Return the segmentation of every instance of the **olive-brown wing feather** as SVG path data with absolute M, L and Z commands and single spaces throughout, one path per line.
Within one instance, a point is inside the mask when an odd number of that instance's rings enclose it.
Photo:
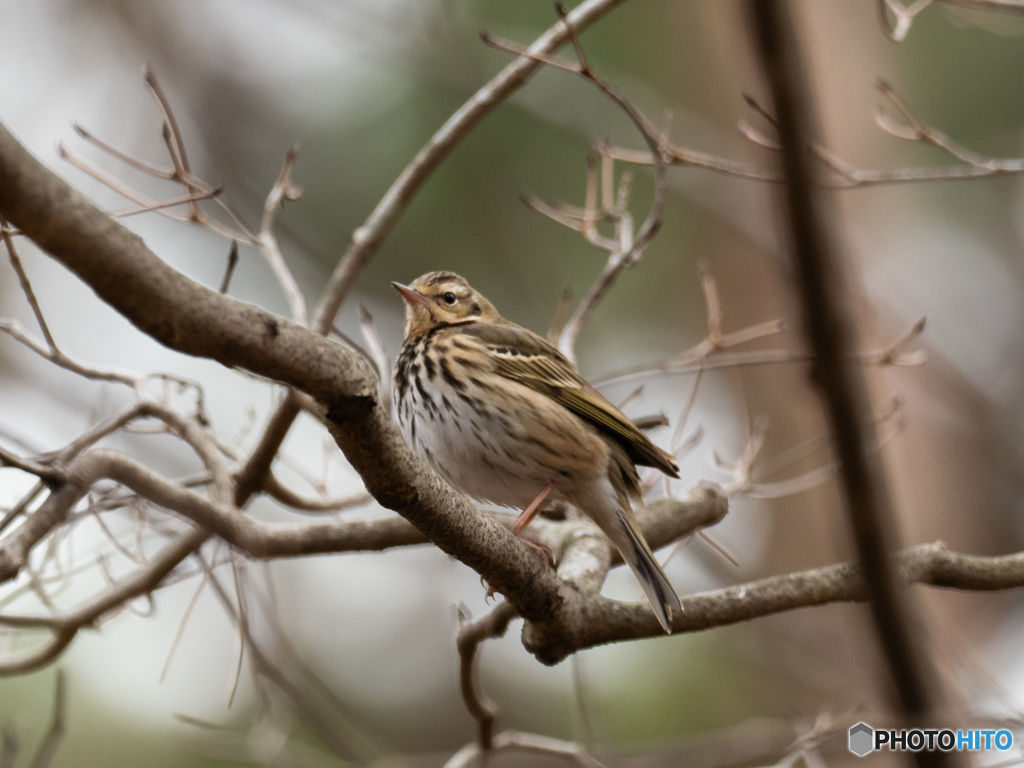
M 618 441 L 636 464 L 655 467 L 672 477 L 678 477 L 678 468 L 670 455 L 660 449 L 621 412 L 576 372 L 575 366 L 554 347 L 528 329 L 506 322 L 502 323 L 466 323 L 459 331 L 479 339 L 493 356 L 497 372 L 553 399 L 609 434 Z

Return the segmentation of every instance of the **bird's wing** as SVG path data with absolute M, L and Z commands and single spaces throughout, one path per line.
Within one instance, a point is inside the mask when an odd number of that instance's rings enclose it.
M 495 362 L 497 372 L 553 399 L 616 439 L 636 464 L 655 467 L 673 477 L 678 477 L 678 468 L 671 455 L 660 449 L 619 410 L 577 373 L 574 365 L 553 346 L 533 332 L 512 323 L 473 323 L 460 326 L 459 331 L 476 338 L 485 346 Z

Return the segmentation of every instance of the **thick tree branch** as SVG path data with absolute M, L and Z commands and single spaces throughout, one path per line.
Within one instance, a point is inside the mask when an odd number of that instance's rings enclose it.
M 672 633 L 701 631 L 791 610 L 837 602 L 863 602 L 869 598 L 861 567 L 855 563 L 843 563 L 810 570 L 775 576 L 737 586 L 696 594 L 681 599 L 683 610 L 673 616 Z M 996 591 L 1024 586 L 1024 552 L 994 557 L 975 556 L 950 551 L 944 542 L 913 546 L 895 557 L 897 579 L 902 584 L 919 584 L 973 591 Z M 553 664 L 576 650 L 622 640 L 664 636 L 663 630 L 643 603 L 622 603 L 598 596 L 582 603 L 580 614 L 572 632 L 549 636 L 543 624 L 535 623 L 524 626 L 524 640 L 530 650 L 544 649 L 541 660 Z

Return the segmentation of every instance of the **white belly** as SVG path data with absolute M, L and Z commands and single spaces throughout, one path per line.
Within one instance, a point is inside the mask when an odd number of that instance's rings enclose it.
M 467 400 L 446 382 L 439 380 L 422 382 L 423 393 L 415 386 L 411 386 L 405 398 L 396 404 L 399 424 L 406 441 L 458 490 L 478 500 L 515 508 L 525 508 L 551 479 L 560 479 L 549 467 L 533 459 L 529 450 L 522 450 L 527 437 L 522 420 L 489 405 L 481 399 Z M 425 404 L 424 393 L 431 403 Z

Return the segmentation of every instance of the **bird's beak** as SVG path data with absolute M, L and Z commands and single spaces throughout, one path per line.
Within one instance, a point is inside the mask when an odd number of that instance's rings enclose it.
M 397 282 L 392 282 L 392 286 L 399 292 L 407 304 L 412 305 L 418 303 L 424 306 L 429 306 L 429 299 L 416 291 L 407 286 Z

